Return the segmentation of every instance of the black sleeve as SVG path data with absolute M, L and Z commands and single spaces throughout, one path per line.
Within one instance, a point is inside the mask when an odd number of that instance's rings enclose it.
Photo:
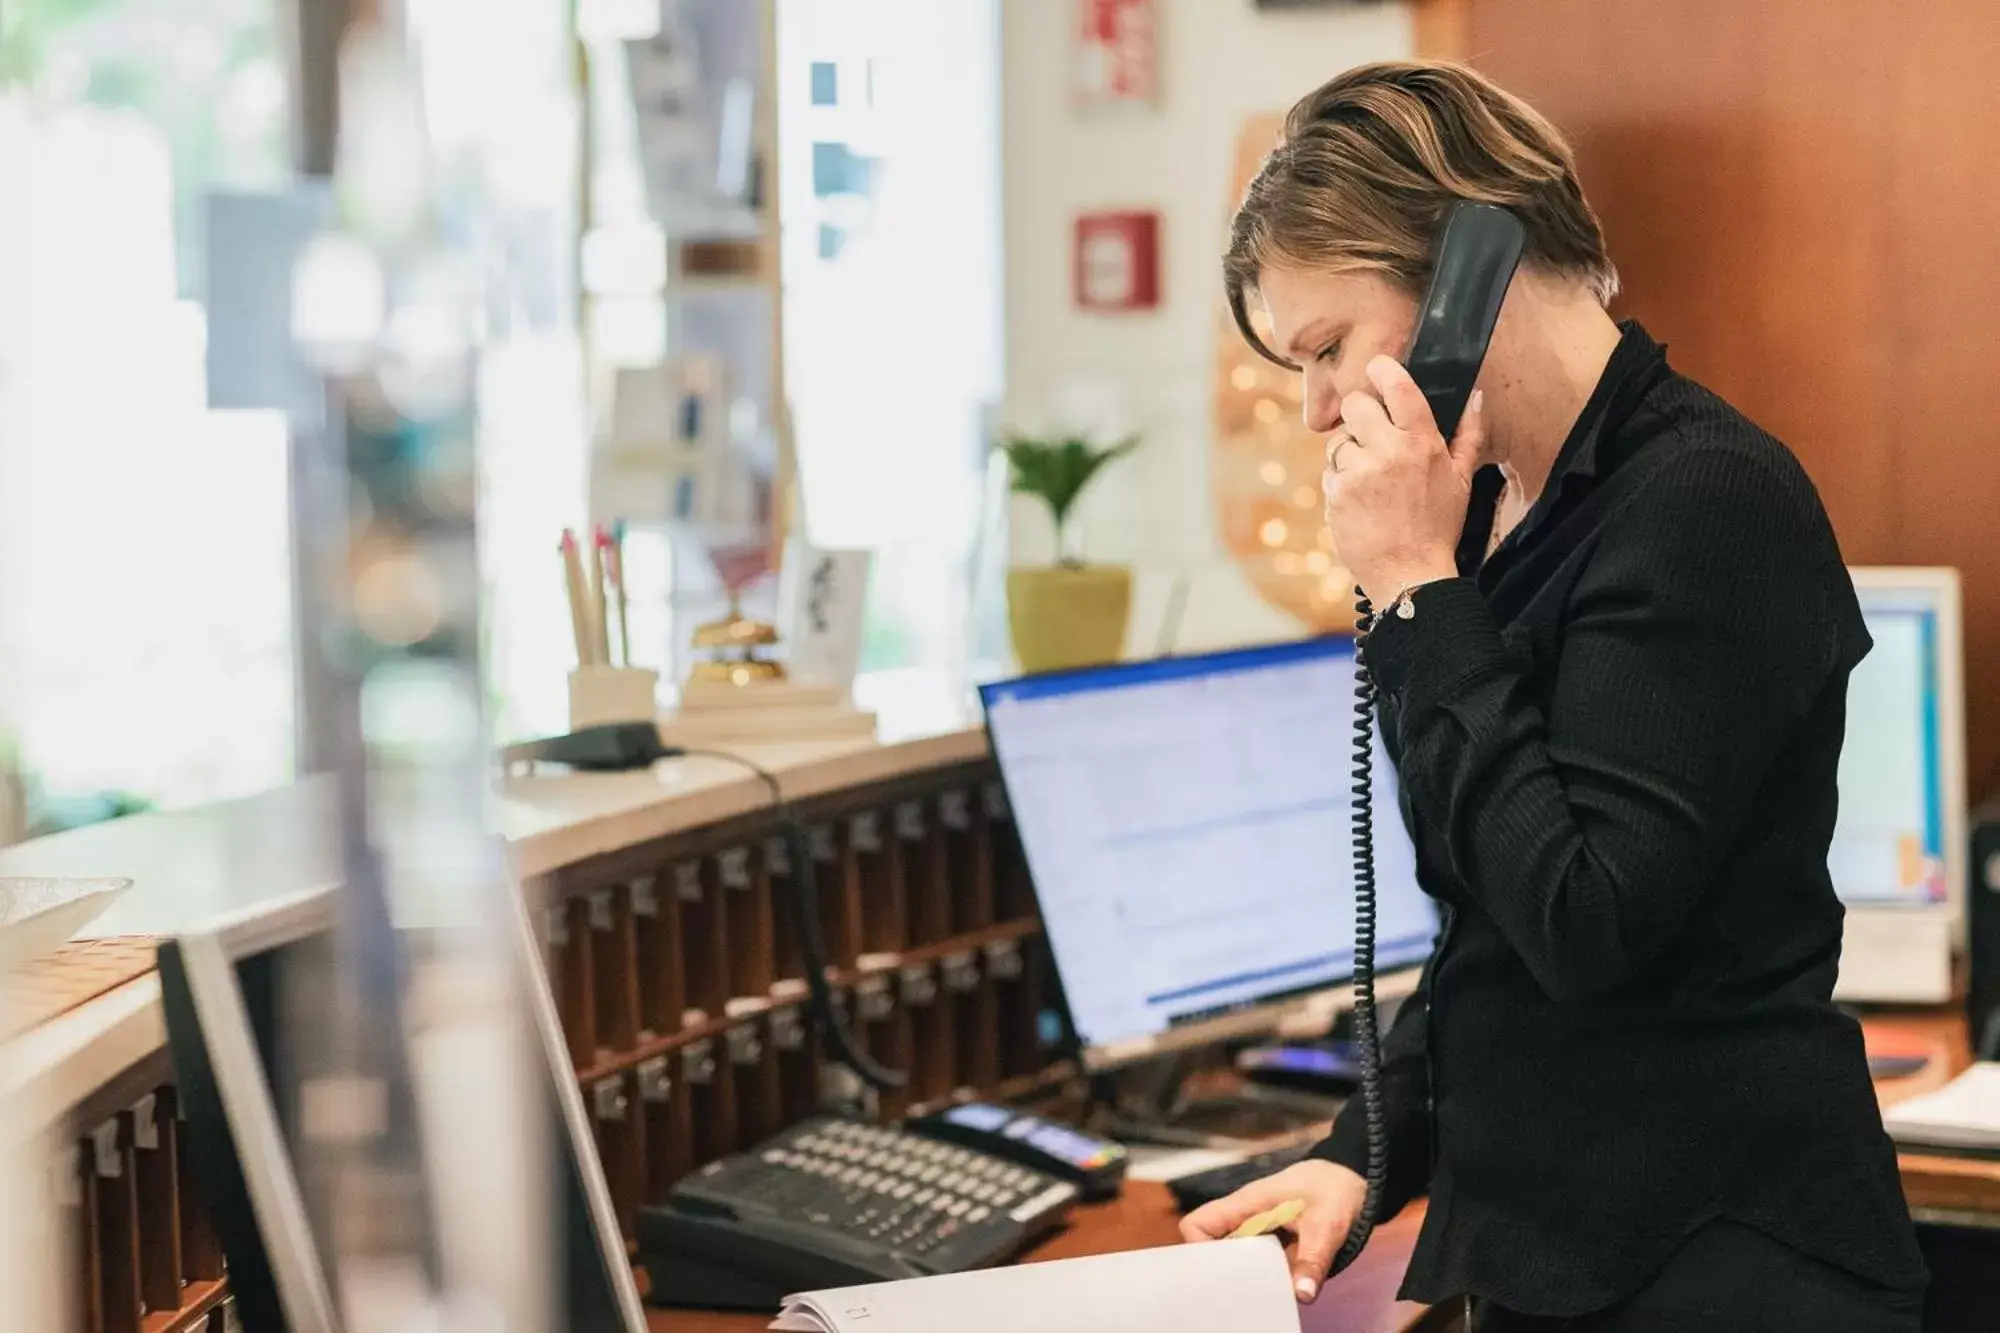
M 1443 831 L 1458 883 L 1493 919 L 1549 997 L 1563 1002 L 1603 995 L 1631 980 L 1673 940 L 1737 834 L 1775 759 L 1806 712 L 1866 645 L 1865 632 L 1846 633 L 1836 592 L 1847 578 L 1818 499 L 1802 472 L 1733 448 L 1685 446 L 1639 486 L 1609 520 L 1569 598 L 1554 663 L 1543 662 L 1546 713 L 1476 585 L 1462 578 L 1424 586 L 1413 598 L 1413 618 L 1386 617 L 1372 635 L 1367 654 L 1379 685 L 1400 701 L 1401 777 L 1417 819 Z
M 1417 988 L 1403 1003 L 1382 1041 L 1382 1094 L 1389 1152 L 1384 1194 L 1378 1220 L 1393 1218 L 1409 1201 L 1427 1192 L 1430 1174 L 1430 1094 L 1424 1029 L 1429 1001 L 1429 972 L 1427 968 Z M 1364 1176 L 1367 1162 L 1367 1129 L 1363 1099 L 1357 1091 L 1345 1104 L 1328 1137 L 1312 1149 L 1310 1156 L 1342 1165 Z

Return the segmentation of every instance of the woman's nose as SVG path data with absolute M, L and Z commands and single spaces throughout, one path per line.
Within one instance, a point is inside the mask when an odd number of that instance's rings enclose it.
M 1317 434 L 1329 434 L 1339 425 L 1341 396 L 1329 375 L 1315 375 L 1309 370 L 1304 373 L 1302 416 L 1306 428 Z

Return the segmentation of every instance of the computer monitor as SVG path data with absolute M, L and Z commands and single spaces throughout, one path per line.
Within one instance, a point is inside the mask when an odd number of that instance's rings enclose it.
M 1857 568 L 1851 571 L 1874 648 L 1855 670 L 1849 683 L 1845 741 L 1839 765 L 1839 812 L 1828 858 L 1834 885 L 1847 910 L 1836 998 L 1856 1002 L 1940 1003 L 1952 995 L 1952 961 L 1962 939 L 1962 911 L 1968 852 L 1961 599 L 1957 570 L 1931 568 Z
M 159 964 L 166 1022 L 193 1163 L 200 1172 L 245 1327 L 333 1333 L 340 1327 L 328 1274 L 332 1259 L 312 1231 L 292 1155 L 293 1129 L 280 1020 L 293 968 L 310 964 L 306 951 L 323 948 L 334 921 L 334 890 L 318 890 L 268 904 L 162 943 Z M 514 963 L 525 980 L 561 1196 L 551 1237 L 560 1245 L 562 1327 L 580 1333 L 644 1333 L 644 1314 L 539 955 L 524 908 L 515 894 L 508 940 Z
M 1355 929 L 1351 832 L 1354 657 L 1351 638 L 1326 638 L 1026 677 L 982 686 L 989 735 L 1030 871 L 1068 1016 L 1088 1068 L 1105 1069 L 1178 1049 L 1273 1030 L 1293 1011 L 1353 977 Z M 1374 777 L 1378 972 L 1411 968 L 1429 955 L 1438 927 L 1435 907 L 1417 885 L 1414 854 L 1398 810 L 1394 773 L 1377 744 Z

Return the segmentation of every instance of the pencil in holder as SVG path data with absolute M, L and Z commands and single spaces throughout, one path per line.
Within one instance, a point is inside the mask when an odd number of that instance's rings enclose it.
M 571 671 L 568 678 L 570 726 L 574 732 L 605 724 L 655 721 L 658 714 L 657 694 L 659 673 L 651 669 L 592 664 L 579 667 Z

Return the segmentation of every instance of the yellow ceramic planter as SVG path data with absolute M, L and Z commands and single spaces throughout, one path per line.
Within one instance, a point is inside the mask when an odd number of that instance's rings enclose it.
M 1024 672 L 1066 669 L 1115 661 L 1122 655 L 1131 605 L 1131 575 L 1127 567 L 1104 565 L 1087 565 L 1078 567 L 1018 568 L 1010 571 L 1007 580 L 1009 621 L 1016 656 Z

